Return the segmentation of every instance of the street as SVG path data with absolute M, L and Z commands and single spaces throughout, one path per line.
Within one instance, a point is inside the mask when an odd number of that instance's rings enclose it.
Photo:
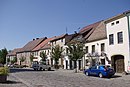
M 33 71 L 32 69 L 26 68 L 28 69 L 11 69 L 10 72 L 11 72 L 9 76 L 8 77 L 8 82 L 6 83 L 0 83 L 0 87 L 31 87 L 130 87 L 130 75 L 115 75 L 114 77 L 110 78 L 102 78 L 90 76 L 85 76 L 82 72 L 78 73 L 74 73 L 74 71 L 72 70 L 61 70 L 63 69 L 48 71 Z

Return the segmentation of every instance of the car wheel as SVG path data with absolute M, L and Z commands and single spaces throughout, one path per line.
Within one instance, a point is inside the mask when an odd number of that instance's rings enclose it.
M 51 67 L 49 67 L 48 70 L 49 72 L 51 69 Z
M 42 69 L 42 67 L 40 67 L 40 72 Z
M 85 76 L 89 76 L 89 73 L 88 72 L 84 73 L 87 75 Z
M 102 78 L 103 77 L 102 73 L 99 73 L 99 77 Z

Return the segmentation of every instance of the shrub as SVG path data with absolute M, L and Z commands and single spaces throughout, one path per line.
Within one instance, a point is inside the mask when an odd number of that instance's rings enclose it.
M 8 71 L 8 67 L 0 67 L 0 75 L 8 75 L 9 69 Z

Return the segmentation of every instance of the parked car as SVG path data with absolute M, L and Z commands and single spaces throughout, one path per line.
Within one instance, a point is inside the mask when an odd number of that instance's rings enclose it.
M 33 61 L 32 68 L 35 70 L 43 70 L 47 69 L 48 71 L 51 70 L 51 66 L 47 64 L 45 63 L 47 62 L 43 62 Z
M 95 76 L 99 76 L 100 78 L 105 77 L 110 77 L 114 75 L 115 73 L 114 69 L 110 68 L 110 66 L 106 65 L 96 65 L 98 66 L 93 66 L 88 69 L 85 69 L 84 71 L 85 75 L 90 76 L 90 75 Z

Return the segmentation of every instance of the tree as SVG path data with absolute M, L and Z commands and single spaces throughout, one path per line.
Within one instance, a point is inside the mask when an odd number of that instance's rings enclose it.
M 6 62 L 6 56 L 8 53 L 6 48 L 5 48 L 1 50 L 0 51 L 0 63 L 5 64 Z
M 27 59 L 23 56 L 19 59 L 20 61 L 20 66 L 22 61 L 23 62 Z
M 56 46 L 52 48 L 52 50 L 51 55 L 55 62 L 55 66 L 57 66 L 54 68 L 58 68 L 59 58 L 61 58 L 62 54 L 62 53 L 64 50 L 58 45 L 56 45 Z
M 68 55 L 70 60 L 75 61 L 76 61 L 76 64 L 77 62 L 77 61 L 83 57 L 84 55 L 83 46 L 85 46 L 81 43 L 78 43 L 78 42 L 74 44 L 70 43 L 72 44 L 68 44 L 68 52 L 69 50 Z M 74 72 L 77 72 L 78 68 L 77 69 L 77 64 L 76 65 L 76 71 Z
M 7 58 L 7 63 L 11 62 L 10 61 L 10 58 Z
M 47 57 L 47 56 L 44 51 L 42 52 L 40 52 L 40 56 L 42 59 L 42 61 L 46 61 Z
M 13 64 L 17 62 L 17 58 L 15 56 L 12 61 L 11 59 L 11 64 Z
M 32 55 L 30 55 L 30 61 L 33 62 L 34 56 Z

